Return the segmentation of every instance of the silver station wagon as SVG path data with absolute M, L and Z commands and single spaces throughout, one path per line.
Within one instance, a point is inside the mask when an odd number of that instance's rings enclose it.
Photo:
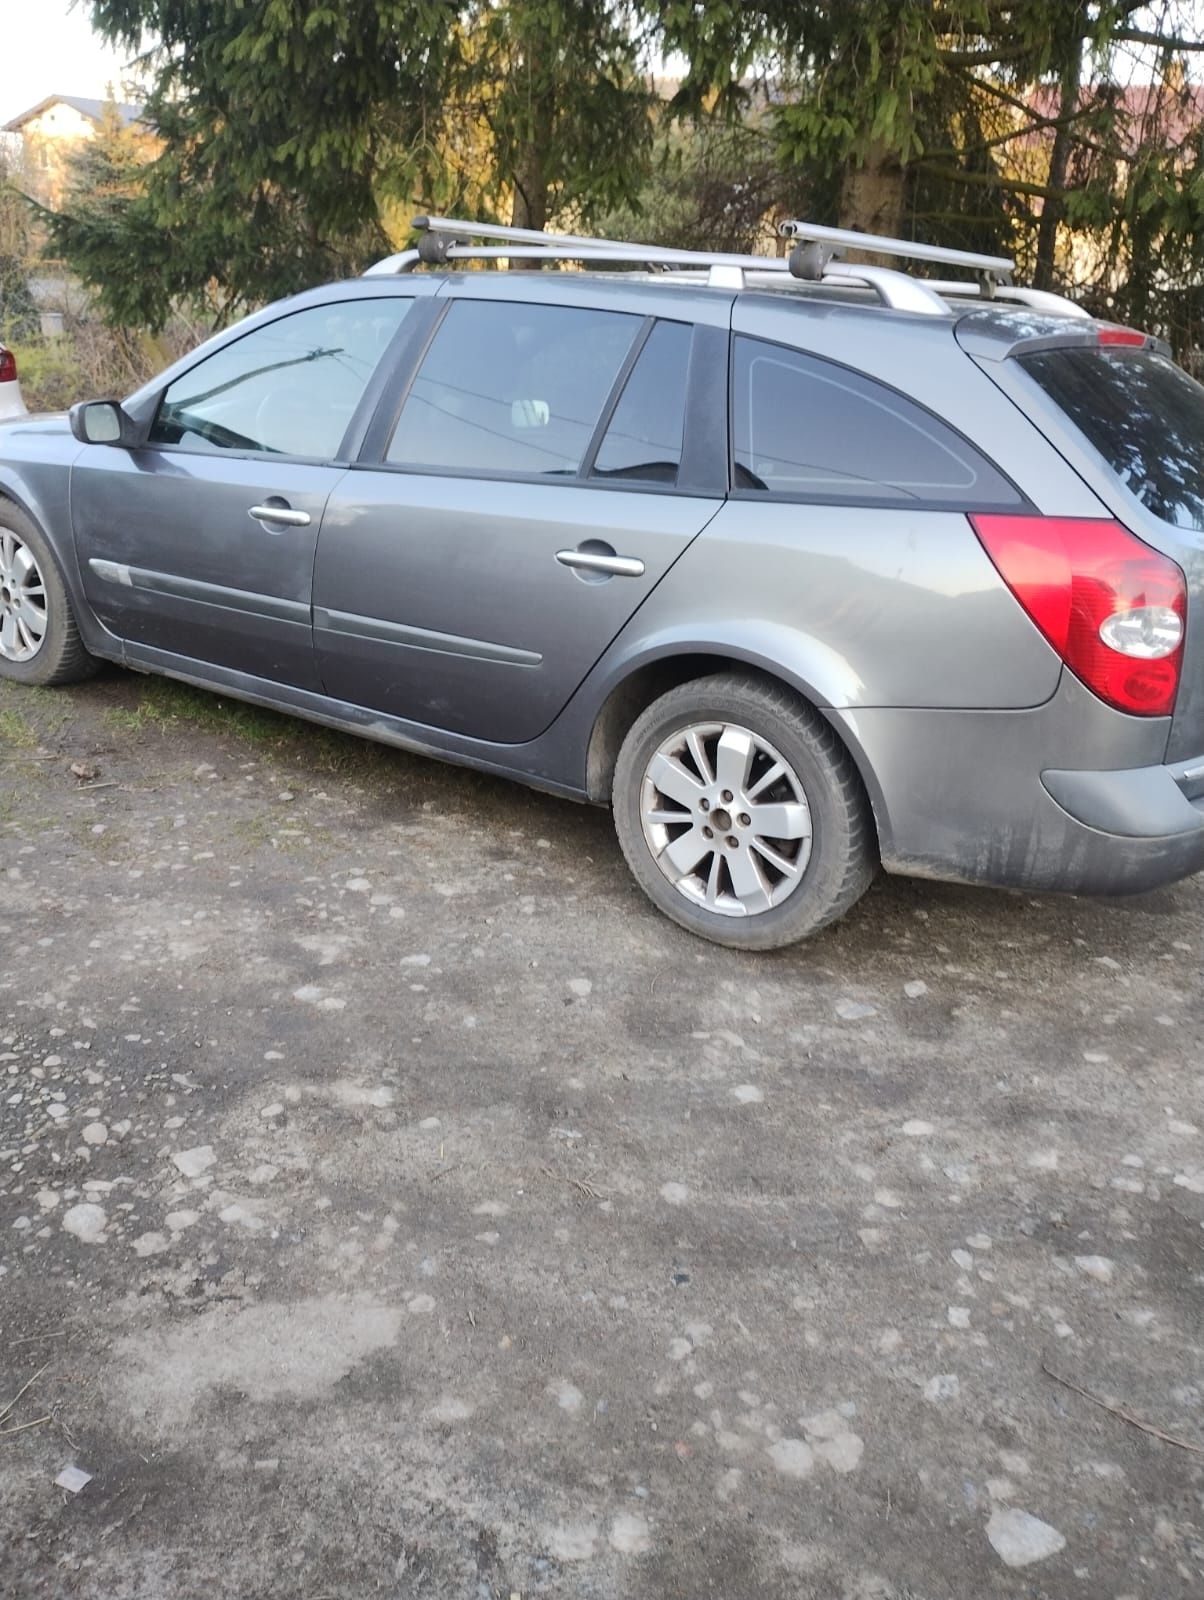
M 994 884 L 1112 893 L 1171 882 L 1204 866 L 1204 394 L 1152 336 L 1090 319 L 1067 300 L 1012 286 L 1010 262 L 793 223 L 789 258 L 711 255 L 424 217 L 419 248 L 382 262 L 363 278 L 304 293 L 225 331 L 128 398 L 0 424 L 0 676 L 28 684 L 69 683 L 109 659 L 613 809 L 619 841 L 637 881 L 659 908 L 692 932 L 739 949 L 770 949 L 804 937 L 851 908 L 880 865 L 888 871 Z M 945 282 L 863 260 L 923 259 L 962 274 Z M 526 270 L 478 270 L 501 257 L 520 257 Z

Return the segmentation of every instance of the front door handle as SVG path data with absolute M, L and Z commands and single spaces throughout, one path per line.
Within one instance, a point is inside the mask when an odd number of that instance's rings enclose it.
M 250 517 L 260 523 L 270 522 L 279 525 L 298 527 L 310 526 L 311 517 L 308 512 L 296 510 L 289 507 L 282 501 L 276 503 L 270 499 L 266 504 L 252 506 L 247 512 Z
M 645 566 L 641 559 L 581 549 L 567 549 L 556 552 L 555 560 L 566 567 L 599 574 L 638 577 L 644 575 Z

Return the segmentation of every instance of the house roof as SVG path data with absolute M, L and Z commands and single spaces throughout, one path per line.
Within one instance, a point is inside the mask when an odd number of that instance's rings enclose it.
M 25 124 L 56 104 L 66 104 L 99 126 L 102 122 L 108 102 L 98 99 L 57 94 L 52 94 L 4 125 L 2 132 L 20 132 Z M 127 127 L 142 119 L 143 106 L 119 103 L 114 106 L 122 125 Z

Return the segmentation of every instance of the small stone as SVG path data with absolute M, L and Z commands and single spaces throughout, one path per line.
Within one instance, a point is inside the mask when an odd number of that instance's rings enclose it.
M 689 1197 L 688 1188 L 683 1183 L 670 1181 L 665 1183 L 660 1190 L 661 1197 L 668 1205 L 677 1206 L 685 1204 Z
M 140 1257 L 145 1257 L 159 1253 L 169 1248 L 170 1241 L 162 1232 L 147 1232 L 135 1239 L 133 1245 L 135 1253 Z
M 472 1406 L 466 1401 L 450 1396 L 444 1396 L 426 1413 L 434 1421 L 447 1424 L 467 1420 L 472 1414 Z
M 1023 1510 L 1008 1508 L 993 1511 L 987 1525 L 987 1538 L 1007 1567 L 1019 1568 L 1055 1555 L 1065 1548 L 1066 1541 L 1063 1535 L 1049 1524 Z
M 636 1555 L 644 1553 L 649 1549 L 651 1541 L 648 1523 L 643 1517 L 633 1513 L 620 1513 L 613 1518 L 609 1534 L 609 1543 L 613 1549 L 623 1554 Z
M 748 1084 L 742 1084 L 734 1087 L 731 1091 L 732 1096 L 741 1104 L 753 1104 L 762 1103 L 764 1098 L 763 1091 L 754 1085 Z
M 200 1213 L 194 1210 L 184 1209 L 168 1213 L 164 1218 L 165 1226 L 173 1233 L 182 1231 L 194 1225 L 199 1219 Z
M 436 1304 L 435 1300 L 431 1295 L 424 1293 L 415 1294 L 409 1301 L 407 1308 L 411 1314 L 421 1315 L 433 1313 Z
M 693 1347 L 688 1339 L 679 1337 L 672 1340 L 667 1348 L 667 1355 L 669 1359 L 676 1362 L 684 1359 L 692 1353 Z
M 54 1481 L 55 1485 L 64 1489 L 74 1494 L 78 1494 L 92 1479 L 93 1475 L 73 1465 L 69 1465 L 63 1468 Z
M 85 1126 L 82 1132 L 82 1137 L 85 1143 L 92 1146 L 98 1146 L 106 1143 L 108 1135 L 106 1124 L 99 1122 L 92 1122 Z
M 909 1137 L 925 1137 L 930 1135 L 935 1131 L 933 1123 L 920 1119 L 910 1119 L 902 1125 L 902 1133 Z
M 817 1444 L 814 1448 L 814 1454 L 834 1470 L 842 1475 L 851 1473 L 859 1466 L 864 1448 L 862 1439 L 856 1434 L 850 1431 L 846 1431 L 833 1438 Z
M 930 1379 L 924 1386 L 924 1398 L 931 1402 L 941 1403 L 957 1399 L 960 1393 L 960 1380 L 955 1374 L 941 1374 Z
M 273 1102 L 261 1108 L 259 1114 L 262 1119 L 269 1120 L 273 1119 L 282 1115 L 284 1111 L 284 1107 L 282 1103 L 278 1102 Z
M 172 1153 L 172 1162 L 185 1177 L 196 1178 L 202 1175 L 215 1163 L 216 1159 L 212 1146 L 206 1145 Z
M 51 1102 L 46 1109 L 48 1115 L 54 1120 L 63 1120 L 68 1114 L 67 1107 L 60 1102 Z
M 852 1000 L 842 1000 L 837 1003 L 835 1008 L 838 1016 L 843 1020 L 854 1021 L 870 1018 L 877 1014 L 877 1007 Z
M 84 1202 L 71 1207 L 64 1215 L 61 1224 L 63 1229 L 86 1243 L 97 1242 L 102 1238 L 107 1220 L 105 1210 L 97 1204 Z
M 813 1469 L 814 1455 L 808 1444 L 801 1440 L 792 1438 L 785 1438 L 777 1441 L 769 1447 L 768 1453 L 778 1471 L 786 1476 L 799 1479 L 807 1477 Z
M 579 998 L 586 998 L 591 994 L 593 985 L 589 979 L 583 978 L 573 978 L 568 981 L 568 988 L 573 995 Z
M 927 984 L 921 980 L 911 980 L 904 985 L 904 993 L 908 999 L 917 999 L 929 993 Z
M 599 1530 L 594 1524 L 568 1524 L 555 1527 L 546 1535 L 548 1551 L 556 1561 L 564 1563 L 586 1560 L 592 1557 Z
M 1079 1272 L 1102 1283 L 1111 1283 L 1115 1264 L 1108 1258 L 1098 1255 L 1085 1255 L 1074 1257 L 1075 1266 Z
M 583 1402 L 583 1394 L 577 1387 L 567 1380 L 561 1379 L 552 1382 L 548 1387 L 547 1393 L 557 1401 L 560 1408 L 570 1413 L 575 1413 L 580 1410 Z
M 950 1306 L 947 1309 L 947 1319 L 950 1326 L 957 1329 L 968 1329 L 970 1325 L 970 1311 L 968 1307 Z

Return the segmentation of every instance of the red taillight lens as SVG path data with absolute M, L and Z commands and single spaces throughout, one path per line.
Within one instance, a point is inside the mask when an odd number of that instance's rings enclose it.
M 6 382 L 15 381 L 17 377 L 17 370 L 15 358 L 10 350 L 0 349 L 0 382 Z
M 1101 700 L 1133 715 L 1162 716 L 1172 712 L 1180 681 L 1186 614 L 1186 584 L 1180 567 L 1113 521 L 1002 515 L 974 515 L 969 519 L 996 567 L 1034 623 L 1070 668 Z

